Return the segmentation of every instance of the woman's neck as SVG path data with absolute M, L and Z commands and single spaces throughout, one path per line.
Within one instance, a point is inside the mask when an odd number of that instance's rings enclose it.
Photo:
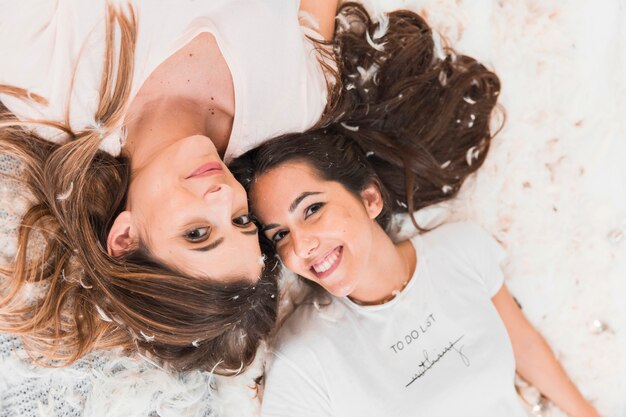
M 395 245 L 382 229 L 380 230 L 382 235 L 373 237 L 375 243 L 369 263 L 367 276 L 364 276 L 349 297 L 354 302 L 361 305 L 373 305 L 382 304 L 394 298 L 408 283 L 414 273 L 417 261 L 415 251 L 411 242 L 406 240 Z
M 205 32 L 197 36 L 158 66 L 143 83 L 129 107 L 126 118 L 127 140 L 124 151 L 132 160 L 137 157 L 143 159 L 168 146 L 173 142 L 188 136 L 199 134 L 210 137 L 222 157 L 227 148 L 234 118 L 234 91 L 232 77 L 225 61 L 213 36 Z

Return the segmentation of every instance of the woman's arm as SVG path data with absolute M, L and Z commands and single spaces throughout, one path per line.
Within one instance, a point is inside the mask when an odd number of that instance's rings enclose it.
M 335 17 L 338 5 L 338 0 L 301 0 L 300 7 L 300 11 L 308 13 L 314 18 L 315 18 L 319 25 L 319 33 L 323 36 L 325 40 L 331 40 L 333 36 L 334 32 Z
M 544 339 L 527 320 L 504 284 L 501 288 L 492 299 L 492 300 L 508 332 L 513 347 L 517 372 L 526 380 L 538 389 L 571 417 L 599 417 L 598 413 L 583 397 L 576 387 L 571 381 L 557 360 Z

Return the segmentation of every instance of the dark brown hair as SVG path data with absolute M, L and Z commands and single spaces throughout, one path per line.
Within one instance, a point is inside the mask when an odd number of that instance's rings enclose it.
M 258 176 L 285 162 L 294 160 L 303 161 L 315 168 L 323 179 L 337 181 L 357 195 L 367 184 L 378 183 L 385 201 L 385 207 L 377 220 L 383 227 L 387 226 L 392 213 L 414 211 L 451 198 L 458 192 L 464 180 L 481 166 L 485 159 L 492 137 L 490 122 L 500 89 L 499 77 L 472 58 L 448 51 L 441 57 L 436 55 L 432 31 L 419 15 L 405 10 L 390 13 L 385 21 L 373 21 L 362 5 L 347 2 L 340 10 L 335 41 L 335 52 L 339 54 L 338 73 L 343 94 L 335 96 L 334 107 L 316 128 L 306 132 L 282 136 L 246 153 L 231 164 L 231 169 L 248 191 Z M 389 25 L 381 36 L 383 25 Z
M 263 248 L 268 255 L 262 278 L 253 284 L 254 277 L 242 277 L 239 282 L 225 283 L 210 279 L 210 265 L 205 277 L 189 276 L 156 261 L 144 247 L 116 259 L 108 255 L 106 239 L 114 219 L 124 209 L 130 177 L 129 161 L 122 157 L 116 158 L 98 149 L 104 133 L 119 124 L 129 97 L 132 77 L 137 23 L 131 9 L 125 12 L 108 7 L 107 41 L 99 103 L 95 118 L 100 127 L 76 132 L 70 130 L 68 122 L 19 121 L 0 103 L 0 155 L 9 155 L 21 164 L 23 174 L 11 178 L 5 175 L 2 181 L 19 181 L 32 203 L 23 215 L 18 231 L 18 249 L 14 261 L 0 270 L 4 278 L 0 284 L 0 330 L 20 335 L 31 355 L 41 362 L 51 365 L 67 365 L 93 349 L 119 347 L 149 355 L 178 370 L 207 369 L 223 374 L 233 374 L 251 364 L 260 342 L 274 326 L 277 307 L 276 260 L 270 247 Z M 32 125 L 58 129 L 66 135 L 66 140 L 55 144 L 40 138 Z M 0 92 L 27 100 L 46 101 L 20 88 L 0 85 Z M 116 30 L 120 40 L 119 52 L 115 53 Z M 41 289 L 40 295 L 28 291 L 34 287 Z

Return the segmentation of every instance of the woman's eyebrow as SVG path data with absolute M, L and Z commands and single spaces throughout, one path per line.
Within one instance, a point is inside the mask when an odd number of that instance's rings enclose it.
M 270 224 L 263 226 L 261 229 L 261 233 L 263 233 L 274 228 L 278 227 L 280 225 L 276 224 Z
M 296 197 L 292 203 L 289 208 L 289 212 L 292 213 L 296 210 L 297 206 L 306 198 L 313 195 L 318 195 L 323 193 L 321 192 L 303 192 L 297 198 Z M 264 225 L 259 232 L 263 233 L 279 226 L 278 224 L 266 224 L 268 225 Z
M 289 208 L 289 212 L 292 213 L 296 210 L 297 206 L 308 196 L 321 194 L 321 192 L 303 192 L 293 201 Z
M 222 237 L 211 243 L 210 244 L 203 247 L 190 249 L 192 250 L 205 252 L 214 249 L 224 242 L 224 237 Z M 253 230 L 245 231 L 241 231 L 242 234 L 249 235 L 257 235 L 258 231 L 256 228 Z

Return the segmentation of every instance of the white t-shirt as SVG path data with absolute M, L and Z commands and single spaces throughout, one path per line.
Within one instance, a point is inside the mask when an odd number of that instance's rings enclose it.
M 510 339 L 491 299 L 502 286 L 503 275 L 499 265 L 505 253 L 490 235 L 473 223 L 456 223 L 443 226 L 411 240 L 417 255 L 416 271 L 406 288 L 393 301 L 377 306 L 358 306 L 346 298 L 335 298 L 327 305 L 317 302 L 299 307 L 280 331 L 274 360 L 268 372 L 262 410 L 263 417 L 351 416 L 498 417 L 522 417 L 526 415 L 514 389 L 515 363 Z
M 298 18 L 299 0 L 129 0 L 137 14 L 138 28 L 134 75 L 130 103 L 144 82 L 156 67 L 199 34 L 207 31 L 214 36 L 230 70 L 234 84 L 235 112 L 232 131 L 225 159 L 230 159 L 258 145 L 264 140 L 282 133 L 305 130 L 318 120 L 326 104 L 327 92 L 325 77 L 312 43 L 304 36 L 312 31 L 301 27 Z M 27 104 L 7 95 L 0 95 L 0 100 L 21 119 L 38 119 L 64 121 L 67 99 L 72 76 L 76 73 L 71 101 L 70 125 L 74 131 L 95 125 L 94 116 L 97 105 L 105 43 L 106 0 L 0 0 L 0 83 L 24 88 L 47 99 L 49 106 Z M 103 144 L 103 148 L 116 155 L 120 150 L 119 140 Z M 125 0 L 115 0 L 116 4 L 126 4 Z M 47 139 L 56 140 L 50 131 Z

